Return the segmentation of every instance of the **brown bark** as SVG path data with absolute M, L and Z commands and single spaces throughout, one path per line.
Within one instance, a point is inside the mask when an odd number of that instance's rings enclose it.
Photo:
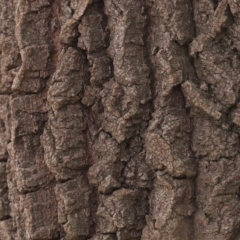
M 240 240 L 240 157 L 239 150 L 240 116 L 239 91 L 240 83 L 240 3 L 234 0 L 66 0 L 0 0 L 0 56 L 1 60 L 0 97 L 0 240 L 48 240 L 52 239 L 71 240 L 214 240 Z

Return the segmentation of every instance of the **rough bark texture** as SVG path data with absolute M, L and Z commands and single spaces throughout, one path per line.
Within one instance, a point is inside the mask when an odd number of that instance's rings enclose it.
M 0 240 L 48 240 L 52 239 L 75 240 L 240 240 L 240 156 L 239 149 L 240 119 L 240 100 L 239 96 L 240 80 L 240 2 L 235 0 L 35 0 L 0 0 L 0 206 Z

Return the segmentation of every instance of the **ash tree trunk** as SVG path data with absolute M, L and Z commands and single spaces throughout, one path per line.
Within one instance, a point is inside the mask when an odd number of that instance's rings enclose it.
M 240 240 L 240 162 L 239 145 L 240 123 L 239 85 L 240 79 L 240 2 L 234 0 L 55 0 L 0 0 L 0 56 L 1 60 L 0 97 L 0 240 L 87 240 Z

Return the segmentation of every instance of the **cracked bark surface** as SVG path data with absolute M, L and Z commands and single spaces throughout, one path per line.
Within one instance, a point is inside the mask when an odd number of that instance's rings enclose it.
M 240 3 L 235 0 L 131 0 L 7 0 L 0 0 L 0 204 L 0 240 L 193 240 L 240 240 L 240 156 L 239 152 L 240 114 L 239 90 L 240 86 Z

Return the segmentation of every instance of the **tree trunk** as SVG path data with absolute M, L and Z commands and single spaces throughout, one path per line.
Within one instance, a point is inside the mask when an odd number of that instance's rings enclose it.
M 240 157 L 239 150 L 240 116 L 239 91 L 240 83 L 240 2 L 235 0 L 35 0 L 0 0 L 0 49 L 1 67 L 0 90 L 0 240 L 48 240 L 52 239 L 75 240 L 240 240 Z

